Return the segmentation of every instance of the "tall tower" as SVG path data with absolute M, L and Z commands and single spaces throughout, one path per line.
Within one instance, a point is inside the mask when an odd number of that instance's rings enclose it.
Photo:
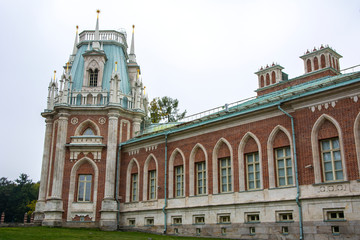
M 69 222 L 84 222 L 88 225 L 99 226 L 105 229 L 116 229 L 118 208 L 115 195 L 116 167 L 118 154 L 117 147 L 119 143 L 126 141 L 139 134 L 142 120 L 146 115 L 147 100 L 143 93 L 144 88 L 140 75 L 140 67 L 136 62 L 134 47 L 134 31 L 132 35 L 132 39 L 130 55 L 128 55 L 127 35 L 125 31 L 99 30 L 99 10 L 98 10 L 95 30 L 86 30 L 78 34 L 78 26 L 76 32 L 74 47 L 59 82 L 55 77 L 50 81 L 47 107 L 41 115 L 45 118 L 46 126 L 39 196 L 35 213 L 35 220 L 47 226 L 62 226 Z

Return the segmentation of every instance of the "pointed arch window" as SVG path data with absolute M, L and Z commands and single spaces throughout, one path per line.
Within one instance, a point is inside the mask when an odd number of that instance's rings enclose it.
M 341 157 L 339 139 L 337 138 L 332 138 L 334 139 L 329 139 L 321 140 L 320 143 L 321 151 L 322 163 L 324 180 L 327 181 L 337 181 L 342 180 L 344 179 L 343 172 L 342 162 Z
M 196 193 L 197 195 L 201 195 L 206 194 L 206 163 L 205 161 L 203 162 L 198 162 L 195 164 L 196 168 Z
M 138 173 L 135 173 L 131 174 L 131 201 L 134 202 L 138 201 Z
M 79 175 L 78 188 L 78 202 L 90 202 L 91 198 L 91 191 L 92 175 Z
M 231 162 L 229 157 L 225 157 L 227 158 L 223 158 L 219 159 L 220 171 L 220 181 L 221 191 L 222 193 L 227 192 L 231 192 L 232 190 L 232 182 L 231 177 L 232 179 L 231 168 Z
M 179 165 L 181 166 L 177 166 L 174 168 L 175 176 L 175 196 L 178 197 L 183 197 L 184 195 L 184 172 L 183 165 Z
M 149 174 L 149 179 L 148 183 L 149 187 L 149 200 L 157 199 L 156 198 L 156 170 L 151 170 L 150 172 L 149 170 L 148 176 Z
M 94 72 L 91 68 L 89 71 L 89 86 L 91 87 L 95 87 L 97 86 L 98 76 L 98 69 L 95 69 Z
M 280 187 L 289 186 L 293 185 L 292 162 L 290 147 L 291 146 L 286 146 L 288 147 L 284 147 L 275 149 L 277 176 L 278 186 Z
M 260 169 L 259 156 L 258 152 L 252 152 L 254 153 L 249 153 L 245 155 L 246 161 L 246 170 L 247 188 L 249 190 L 260 189 Z

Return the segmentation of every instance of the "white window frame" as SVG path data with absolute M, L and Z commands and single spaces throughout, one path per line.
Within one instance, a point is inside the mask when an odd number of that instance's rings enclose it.
M 232 173 L 231 158 L 229 157 L 225 157 L 223 158 L 219 158 L 218 163 L 219 161 L 219 169 L 220 187 L 220 192 L 223 193 L 232 192 Z M 226 170 L 226 174 L 224 176 L 222 170 Z M 227 178 L 226 179 L 224 183 L 223 178 Z M 223 189 L 223 186 L 225 186 L 226 190 Z M 225 163 L 224 165 L 223 167 L 223 163 Z
M 157 186 L 156 185 L 157 180 L 156 177 L 156 170 L 152 170 L 148 171 L 148 184 L 149 188 L 148 193 L 148 198 L 149 200 L 153 200 L 156 199 Z
M 202 162 L 197 162 L 195 163 L 196 173 L 196 195 L 206 195 L 207 191 L 206 186 L 206 162 L 204 161 Z M 199 170 L 199 166 L 201 166 L 201 170 Z M 203 177 L 199 177 L 200 174 Z M 201 184 L 198 183 L 201 181 Z
M 78 177 L 78 187 L 77 202 L 91 202 L 92 184 L 92 178 L 93 178 L 91 174 L 79 174 Z M 87 187 L 89 183 L 90 185 L 90 189 L 91 190 L 87 191 Z M 85 179 L 84 180 L 80 180 L 80 179 L 83 175 Z M 81 189 L 83 191 L 82 194 L 81 194 L 80 193 Z M 82 200 L 80 200 L 80 197 L 82 197 Z M 87 178 L 90 177 L 90 179 Z M 79 195 L 83 195 L 81 196 Z M 88 196 L 88 200 L 87 198 Z
M 284 187 L 293 186 L 294 184 L 293 165 L 293 161 L 291 153 L 291 148 L 290 146 L 286 146 L 284 147 L 276 148 L 274 149 L 275 155 L 276 168 L 277 186 L 280 187 Z M 283 166 L 285 176 L 283 176 L 281 177 L 285 179 L 285 183 L 284 185 L 280 185 L 280 181 L 279 170 L 280 170 L 279 165 L 279 161 L 284 161 L 284 168 Z M 278 157 L 278 151 L 281 150 L 282 150 L 284 155 L 282 156 L 284 157 Z M 290 158 L 291 163 L 289 167 L 287 164 L 287 160 L 289 160 Z M 288 169 L 291 169 L 291 175 L 288 174 Z M 289 183 L 289 177 L 291 177 L 291 179 L 292 183 Z M 290 155 L 288 155 L 286 154 L 287 150 L 287 148 Z
M 344 170 L 341 157 L 342 157 L 341 153 L 340 142 L 338 136 L 333 138 L 319 140 L 321 156 L 322 166 L 323 178 L 324 182 L 329 182 L 344 181 Z M 330 171 L 326 171 L 325 166 L 325 161 L 324 154 L 327 154 L 325 153 L 330 153 L 331 159 L 327 162 L 331 163 L 331 169 Z M 330 145 L 330 149 L 326 150 L 323 149 L 323 143 L 328 141 Z M 328 172 L 332 172 L 332 179 L 328 180 L 326 176 Z M 336 160 L 334 156 L 335 152 L 339 152 L 340 159 Z M 338 148 L 333 148 L 333 143 L 336 139 L 338 143 Z M 341 168 L 342 169 L 337 169 L 336 166 L 336 162 L 340 162 Z M 342 176 L 342 178 L 337 179 L 337 172 L 341 172 Z
M 131 202 L 137 202 L 138 200 L 138 173 L 135 173 L 131 174 Z M 136 176 L 136 179 L 133 178 Z
M 247 190 L 257 190 L 261 188 L 261 174 L 260 167 L 259 152 L 252 152 L 254 153 L 249 153 L 245 154 L 246 164 L 246 174 Z M 252 188 L 250 188 L 250 176 L 251 172 L 253 175 L 254 177 L 252 181 L 253 183 L 254 181 L 254 187 Z M 253 160 L 253 162 L 249 162 L 249 157 L 252 156 Z M 250 167 L 254 168 L 252 172 L 248 171 Z M 256 166 L 258 167 L 258 171 L 256 170 Z M 257 179 L 257 173 L 259 177 Z
M 175 196 L 176 198 L 180 197 L 184 197 L 184 167 L 183 165 L 179 165 L 174 167 L 175 179 Z M 179 172 L 177 171 L 180 170 Z

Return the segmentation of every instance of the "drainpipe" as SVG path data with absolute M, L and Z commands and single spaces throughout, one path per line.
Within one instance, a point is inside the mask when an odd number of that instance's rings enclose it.
M 116 165 L 116 190 L 115 197 L 117 204 L 117 229 L 119 229 L 120 215 L 120 204 L 118 196 L 119 194 L 119 178 L 120 172 L 119 168 L 120 164 L 119 163 L 120 159 L 121 145 L 119 145 L 118 150 Z
M 167 204 L 167 142 L 168 134 L 165 134 L 165 173 L 164 196 L 164 201 L 165 199 L 164 205 L 162 209 L 162 210 L 164 214 L 164 234 L 166 234 L 167 230 L 167 214 L 166 210 Z
M 300 192 L 298 176 L 297 159 L 296 146 L 295 137 L 294 120 L 292 116 L 280 107 L 281 103 L 278 104 L 278 109 L 288 116 L 291 120 L 292 133 L 292 137 L 294 149 L 294 157 L 295 175 L 296 187 L 297 189 L 296 202 L 298 206 L 299 210 L 299 216 L 300 234 L 300 240 L 304 239 L 303 236 L 303 227 L 302 212 L 302 208 L 300 200 L 299 201 L 300 196 Z

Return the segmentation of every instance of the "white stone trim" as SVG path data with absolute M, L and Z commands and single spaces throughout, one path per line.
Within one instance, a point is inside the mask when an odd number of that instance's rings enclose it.
M 260 188 L 263 188 L 263 178 L 262 157 L 261 144 L 260 142 L 256 135 L 250 132 L 247 132 L 243 137 L 241 141 L 240 142 L 238 149 L 239 179 L 239 191 L 245 191 L 246 182 L 245 179 L 246 178 L 245 173 L 245 169 L 246 167 L 244 163 L 245 162 L 244 155 L 244 149 L 249 139 L 249 138 L 253 138 L 255 141 L 257 145 L 259 157 L 260 171 Z
M 91 158 L 84 157 L 78 161 L 74 164 L 71 170 L 70 179 L 69 193 L 68 202 L 68 206 L 67 221 L 71 221 L 72 220 L 72 216 L 75 217 L 75 215 L 79 213 L 83 213 L 83 209 L 74 209 L 73 203 L 77 203 L 74 199 L 74 194 L 76 190 L 75 188 L 76 184 L 76 175 L 77 171 L 81 165 L 87 162 L 91 165 L 94 170 L 94 179 L 93 194 L 92 203 L 87 203 L 87 205 L 92 204 L 92 212 L 87 212 L 92 219 L 92 221 L 96 221 L 96 215 L 97 197 L 98 179 L 99 171 L 97 166 L 95 162 L 90 159 Z
M 206 194 L 208 194 L 208 186 L 209 180 L 208 175 L 208 157 L 207 152 L 205 148 L 202 144 L 198 143 L 193 147 L 193 148 L 190 154 L 189 163 L 189 196 L 194 196 L 196 191 L 195 190 L 196 186 L 195 179 L 195 167 L 194 169 L 195 161 L 195 156 L 197 152 L 197 151 L 201 149 L 204 153 L 205 157 L 206 175 Z
M 131 125 L 130 121 L 125 119 L 121 119 L 120 124 L 120 129 L 119 142 L 124 142 L 130 139 L 130 129 Z M 127 124 L 126 139 L 122 139 L 123 131 L 123 124 Z
M 217 194 L 219 193 L 218 182 L 218 150 L 221 145 L 221 143 L 225 143 L 229 149 L 230 154 L 231 170 L 232 177 L 231 181 L 232 187 L 232 193 L 234 190 L 234 173 L 233 154 L 233 150 L 230 143 L 224 138 L 223 137 L 219 139 L 215 145 L 213 151 L 212 159 L 213 173 L 212 171 L 213 177 L 213 194 Z
M 359 113 L 356 118 L 354 124 L 354 129 L 355 147 L 356 151 L 357 159 L 359 174 L 360 176 L 360 113 Z
M 159 179 L 158 174 L 158 162 L 155 156 L 151 152 L 147 158 L 144 165 L 143 176 L 143 201 L 149 200 L 148 199 L 148 166 L 151 159 L 154 159 L 156 166 L 156 195 L 155 199 L 159 198 L 158 197 L 158 187 L 159 187 L 158 183 Z
M 95 128 L 95 135 L 97 136 L 101 136 L 100 128 L 98 126 L 95 122 L 89 119 L 86 120 L 79 124 L 80 125 L 76 128 L 75 133 L 74 135 L 76 136 L 80 136 L 82 131 L 83 131 L 86 126 L 90 125 Z
M 317 120 L 314 124 L 311 133 L 311 142 L 313 158 L 313 165 L 314 171 L 315 183 L 321 183 L 322 181 L 321 163 L 321 159 L 318 144 L 318 132 L 321 126 L 325 120 L 327 120 L 331 122 L 336 127 L 338 134 L 340 146 L 340 150 L 342 161 L 344 178 L 344 182 L 348 180 L 344 150 L 343 137 L 340 125 L 339 124 L 334 118 L 326 114 L 322 114 Z
M 52 166 L 53 160 L 53 155 L 55 140 L 55 135 L 56 127 L 55 127 L 58 122 L 58 120 L 55 120 L 52 127 L 51 143 L 51 147 L 50 152 L 48 173 L 47 180 L 46 194 L 45 199 L 47 199 L 50 194 L 50 187 L 51 177 L 50 179 L 52 168 L 54 167 Z
M 290 146 L 292 162 L 293 182 L 293 186 L 295 183 L 295 175 L 294 158 L 292 138 L 290 132 L 284 127 L 280 125 L 277 125 L 272 131 L 269 136 L 268 139 L 267 145 L 268 163 L 269 186 L 269 188 L 274 188 L 277 186 L 276 181 L 275 175 L 276 169 L 275 165 L 274 156 L 273 143 L 276 136 L 279 131 L 283 131 L 288 138 Z
M 138 199 L 139 200 L 140 179 L 141 175 L 140 166 L 136 158 L 133 158 L 129 163 L 127 168 L 126 181 L 126 202 L 130 202 L 131 192 L 130 194 L 131 186 L 131 172 L 134 162 L 137 166 L 138 172 L 138 189 L 137 193 Z
M 168 196 L 169 198 L 173 198 L 174 196 L 174 187 L 173 189 L 174 183 L 174 161 L 177 153 L 179 153 L 181 156 L 183 161 L 184 177 L 184 196 L 186 196 L 186 162 L 184 153 L 178 148 L 176 148 L 172 153 L 169 159 L 169 165 L 168 172 L 169 176 L 168 177 Z

